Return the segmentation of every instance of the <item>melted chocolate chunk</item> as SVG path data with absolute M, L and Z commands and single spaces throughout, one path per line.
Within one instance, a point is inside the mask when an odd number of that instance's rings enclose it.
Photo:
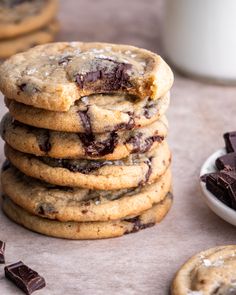
M 113 152 L 118 142 L 118 136 L 116 132 L 111 132 L 109 138 L 103 141 L 96 141 L 95 136 L 92 134 L 81 134 L 83 133 L 78 134 L 78 135 L 84 146 L 86 154 L 90 156 L 103 156 L 109 154 Z
M 224 155 L 216 159 L 215 166 L 220 170 L 226 169 L 224 170 L 235 170 L 236 168 L 236 153 L 231 153 Z
M 16 263 L 5 267 L 5 276 L 14 283 L 14 284 L 28 295 L 32 294 L 35 291 L 41 289 L 46 286 L 46 284 L 44 278 L 40 276 L 37 272 L 33 270 L 24 264 L 24 263 L 20 261 Z
M 5 242 L 1 241 L 0 242 L 0 264 L 4 264 L 5 262 Z
M 58 212 L 55 208 L 51 203 L 42 203 L 37 207 L 36 212 L 41 215 L 48 215 L 58 213 Z
M 46 130 L 41 130 L 41 132 L 37 135 L 39 136 L 36 136 L 40 150 L 44 152 L 48 152 L 50 151 L 52 146 L 51 147 L 50 138 L 50 131 L 45 129 Z
M 142 186 L 146 184 L 149 180 L 150 176 L 152 172 L 152 157 L 151 157 L 146 161 L 144 162 L 147 164 L 148 168 L 148 170 L 145 176 L 145 179 L 141 181 L 140 180 L 139 186 Z
M 127 71 L 131 69 L 133 65 L 115 61 L 110 59 L 103 59 L 95 58 L 94 64 L 96 64 L 96 70 L 82 74 L 78 73 L 76 76 L 76 81 L 80 88 L 83 89 L 87 87 L 91 87 L 98 92 L 108 92 L 120 90 L 124 89 L 128 87 L 131 87 L 129 74 L 128 76 Z M 94 83 L 100 80 L 104 83 L 101 84 Z M 103 63 L 100 62 L 103 61 Z
M 133 229 L 130 231 L 125 232 L 125 234 L 138 232 L 138 231 L 155 225 L 154 221 L 153 223 L 142 224 L 142 223 L 138 215 L 137 217 L 126 219 L 124 220 L 131 223 L 133 223 Z
M 132 152 L 135 153 L 145 153 L 150 150 L 154 142 L 161 142 L 164 138 L 164 137 L 156 135 L 144 139 L 143 136 L 144 135 L 140 132 L 139 132 L 134 136 L 133 136 L 126 141 L 126 143 L 131 144 L 133 147 Z
M 126 113 L 130 116 L 128 117 L 130 117 L 128 122 L 126 123 L 121 123 L 117 125 L 116 125 L 115 129 L 116 131 L 119 130 L 130 130 L 134 128 L 135 126 L 135 122 L 133 117 L 133 113 L 129 112 Z
M 86 134 L 92 134 L 92 127 L 90 118 L 88 114 L 89 107 L 88 106 L 87 110 L 83 111 L 78 111 L 78 113 L 82 122 L 82 124 Z
M 229 132 L 224 134 L 223 136 L 225 141 L 225 146 L 228 154 L 229 153 L 236 152 L 236 131 L 232 132 Z
M 106 165 L 113 165 L 111 164 L 115 162 L 107 161 L 100 161 L 82 160 L 76 161 L 65 159 L 57 159 L 51 158 L 41 157 L 41 160 L 45 163 L 53 167 L 55 167 L 64 168 L 69 170 L 72 172 L 77 172 L 85 174 L 87 174 L 96 170 Z
M 8 169 L 12 166 L 10 162 L 7 160 L 5 160 L 2 166 L 2 170 L 1 168 L 2 172 L 7 170 Z
M 149 98 L 145 106 L 144 107 L 143 113 L 146 118 L 149 119 L 159 110 L 157 109 L 155 104 L 153 100 Z

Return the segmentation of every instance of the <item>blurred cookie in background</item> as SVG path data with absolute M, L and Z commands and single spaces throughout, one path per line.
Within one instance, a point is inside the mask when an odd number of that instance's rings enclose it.
M 51 42 L 54 40 L 55 36 L 59 29 L 59 24 L 57 20 L 53 20 L 50 24 L 45 27 L 33 32 L 17 37 L 13 39 L 9 39 L 1 40 L 0 43 L 0 58 L 6 58 L 12 55 L 17 53 L 28 49 L 31 47 L 42 44 L 46 43 Z
M 58 22 L 55 19 L 58 8 L 58 0 L 0 0 L 0 58 L 7 58 L 14 54 L 25 50 L 36 45 L 47 43 L 53 41 L 56 34 L 59 28 Z

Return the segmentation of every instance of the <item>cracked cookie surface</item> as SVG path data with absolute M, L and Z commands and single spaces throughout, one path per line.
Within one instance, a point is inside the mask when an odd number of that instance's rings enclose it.
M 100 93 L 115 93 L 135 95 L 141 99 L 148 97 L 152 99 L 157 99 L 164 95 L 171 88 L 173 81 L 173 74 L 169 67 L 161 57 L 149 51 L 132 46 L 101 43 L 60 42 L 37 46 L 25 52 L 13 56 L 0 66 L 0 89 L 3 93 L 7 97 L 22 103 L 36 107 L 56 111 L 68 111 L 75 101 L 84 96 Z
M 111 160 L 97 160 L 75 159 L 57 159 L 45 157 L 38 157 L 20 152 L 13 149 L 7 145 L 5 147 L 5 155 L 12 164 L 25 174 L 32 177 L 43 180 L 50 183 L 63 186 L 78 187 L 103 190 L 115 190 L 136 187 L 147 183 L 151 183 L 157 179 L 166 171 L 170 164 L 171 160 L 171 153 L 165 139 L 158 147 L 144 154 L 132 154 L 124 159 L 109 161 Z
M 11 166 L 2 172 L 1 178 L 3 191 L 13 202 L 32 214 L 51 219 L 56 219 L 62 221 L 106 221 L 119 219 L 129 215 L 136 215 L 145 210 L 149 209 L 155 204 L 163 200 L 171 188 L 171 173 L 169 168 L 155 183 L 148 185 L 131 189 L 126 189 L 114 191 L 102 191 L 85 189 L 79 188 L 61 187 L 53 185 L 28 177 L 15 168 Z
M 122 236 L 122 235 L 136 232 L 154 225 L 162 220 L 170 209 L 172 202 L 172 196 L 169 192 L 166 197 L 162 201 L 155 205 L 150 209 L 143 212 L 137 216 L 128 216 L 119 220 L 98 222 L 63 222 L 52 220 L 32 215 L 20 207 L 16 205 L 6 196 L 3 197 L 3 210 L 8 217 L 17 223 L 33 231 L 49 236 L 68 239 L 98 239 Z
M 165 117 L 164 117 L 148 126 L 130 131 L 113 131 L 109 133 L 99 134 L 93 134 L 73 133 L 52 131 L 45 129 L 40 129 L 26 125 L 14 120 L 9 113 L 3 117 L 1 124 L 1 133 L 3 140 L 7 142 L 11 147 L 22 152 L 36 155 L 37 156 L 46 156 L 56 158 L 82 158 L 115 160 L 127 157 L 132 153 L 144 153 L 155 148 L 158 144 L 162 142 L 167 135 L 168 123 Z

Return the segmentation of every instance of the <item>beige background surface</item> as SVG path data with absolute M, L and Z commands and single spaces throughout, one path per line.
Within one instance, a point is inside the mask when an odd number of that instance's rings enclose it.
M 203 249 L 217 245 L 234 243 L 236 231 L 234 227 L 226 223 L 213 214 L 202 202 L 198 178 L 200 167 L 207 156 L 223 145 L 221 134 L 225 131 L 236 129 L 235 105 L 236 93 L 236 88 L 209 85 L 181 77 L 176 74 L 176 78 L 172 93 L 171 107 L 168 113 L 170 124 L 170 132 L 169 141 L 173 151 L 174 192 L 175 198 L 174 206 L 165 220 L 159 225 L 136 234 L 125 236 L 117 239 L 97 241 L 69 241 L 50 238 L 39 235 L 26 230 L 14 224 L 0 213 L 0 239 L 7 241 L 6 258 L 8 264 L 21 259 L 44 276 L 47 282 L 47 288 L 37 294 L 56 295 L 78 295 L 82 294 L 91 295 L 109 294 L 120 295 L 134 294 L 163 295 L 168 294 L 169 285 L 175 272 L 188 257 Z M 75 0 L 61 1 L 60 18 L 62 28 L 58 40 L 69 40 L 102 41 L 128 43 L 160 52 L 160 19 L 162 3 L 157 0 Z M 13 294 L 21 294 L 17 289 L 3 278 L 3 266 L 0 266 L 0 294 L 6 295 Z M 1 96 L 1 115 L 5 112 Z M 5 157 L 1 154 L 1 161 Z

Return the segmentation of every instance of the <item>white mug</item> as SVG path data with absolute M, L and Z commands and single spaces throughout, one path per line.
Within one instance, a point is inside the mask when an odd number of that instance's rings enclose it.
M 166 5 L 165 9 L 165 13 L 163 21 L 163 44 L 166 55 L 176 68 L 188 74 L 211 79 L 236 83 L 236 0 L 165 0 Z

